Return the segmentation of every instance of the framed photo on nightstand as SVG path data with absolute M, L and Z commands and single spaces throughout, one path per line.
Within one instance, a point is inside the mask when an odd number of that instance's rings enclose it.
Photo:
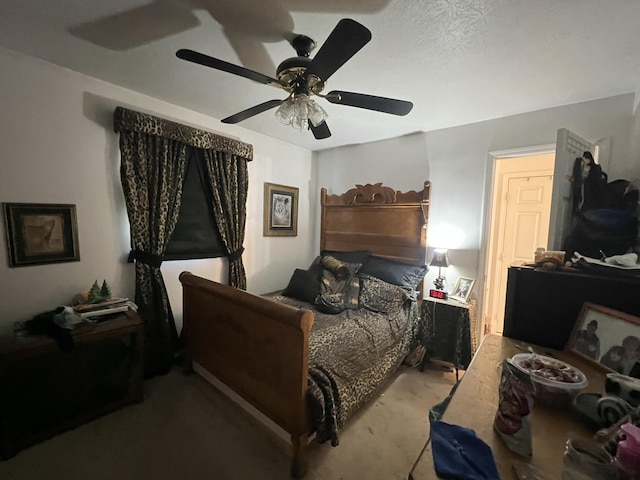
M 465 303 L 467 303 L 474 285 L 475 280 L 470 278 L 459 276 L 454 286 L 450 297 Z

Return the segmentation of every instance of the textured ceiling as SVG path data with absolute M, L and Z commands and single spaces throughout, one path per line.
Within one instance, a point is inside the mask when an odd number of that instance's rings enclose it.
M 332 138 L 318 141 L 307 131 L 300 132 L 279 123 L 270 110 L 243 122 L 240 126 L 314 150 L 372 141 L 635 91 L 640 84 L 640 2 L 636 0 L 402 0 L 181 0 L 88 2 L 84 0 L 0 0 L 0 45 L 220 119 L 270 99 L 285 98 L 283 91 L 242 78 L 180 60 L 174 56 L 178 48 L 189 48 L 273 76 L 279 62 L 296 54 L 287 41 L 295 33 L 305 34 L 321 45 L 341 18 L 352 18 L 371 29 L 372 40 L 330 78 L 326 90 L 344 90 L 411 100 L 415 106 L 409 116 L 399 117 L 319 101 L 328 113 Z

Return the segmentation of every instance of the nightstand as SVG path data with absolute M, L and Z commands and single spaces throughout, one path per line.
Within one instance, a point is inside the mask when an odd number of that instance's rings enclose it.
M 470 322 L 469 305 L 452 299 L 443 300 L 432 298 L 424 298 L 421 304 L 421 314 L 424 325 L 423 344 L 427 350 L 420 367 L 422 371 L 429 360 L 435 359 L 450 363 L 456 371 L 456 378 L 458 378 L 458 369 L 466 370 L 471 360 L 472 354 Z

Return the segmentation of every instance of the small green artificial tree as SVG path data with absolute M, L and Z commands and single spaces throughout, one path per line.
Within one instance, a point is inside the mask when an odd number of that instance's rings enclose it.
M 88 293 L 88 299 L 89 303 L 98 303 L 102 301 L 101 296 L 101 291 L 96 279 L 93 284 L 91 288 Z
M 96 279 L 93 284 L 88 293 L 87 301 L 92 304 L 100 303 L 111 299 L 111 291 L 109 286 L 105 280 L 103 280 L 102 287 L 99 286 Z
M 102 299 L 102 301 L 105 301 L 111 298 L 111 292 L 110 288 L 107 283 L 104 279 L 103 282 L 100 292 Z

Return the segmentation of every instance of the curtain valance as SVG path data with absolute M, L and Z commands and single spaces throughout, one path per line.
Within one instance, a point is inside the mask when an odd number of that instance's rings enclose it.
M 147 114 L 130 110 L 123 107 L 117 107 L 114 114 L 114 128 L 117 133 L 131 131 L 153 135 L 181 142 L 194 147 L 228 153 L 241 157 L 250 162 L 253 158 L 253 145 L 209 132 L 180 124 Z

